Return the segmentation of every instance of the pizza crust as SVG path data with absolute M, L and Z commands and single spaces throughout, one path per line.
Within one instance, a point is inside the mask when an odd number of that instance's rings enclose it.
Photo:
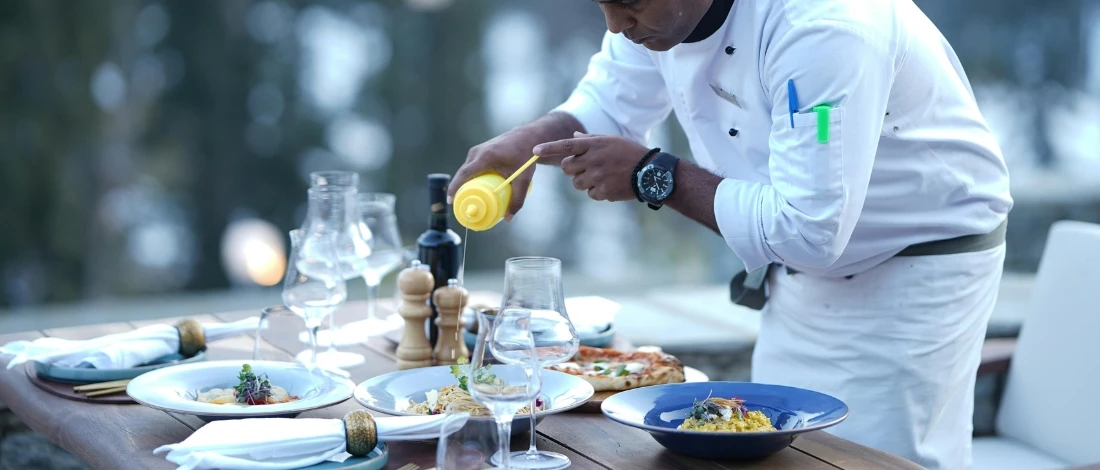
M 549 369 L 577 376 L 589 382 L 597 392 L 604 391 L 621 391 L 653 385 L 685 382 L 684 367 L 681 361 L 674 356 L 658 351 L 646 351 L 624 352 L 618 350 L 580 346 L 572 362 L 548 366 Z

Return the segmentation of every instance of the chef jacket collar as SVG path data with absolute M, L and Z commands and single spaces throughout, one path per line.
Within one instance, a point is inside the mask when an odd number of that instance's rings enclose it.
M 695 43 L 708 38 L 720 29 L 725 22 L 735 0 L 713 0 L 711 6 L 695 28 L 682 43 Z

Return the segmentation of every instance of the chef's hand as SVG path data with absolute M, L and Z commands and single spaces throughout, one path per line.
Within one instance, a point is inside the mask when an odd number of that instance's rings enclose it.
M 456 173 L 448 188 L 448 201 L 453 204 L 453 198 L 464 183 L 482 174 L 494 171 L 505 177 L 510 176 L 531 158 L 530 149 L 539 142 L 518 128 L 470 149 L 465 162 Z M 504 219 L 510 221 L 523 205 L 535 168 L 529 168 L 511 182 L 511 199 Z
M 587 192 L 589 197 L 594 200 L 619 201 L 636 200 L 631 184 L 631 173 L 641 158 L 650 150 L 631 140 L 619 136 L 589 135 L 577 132 L 573 138 L 542 144 L 535 147 L 534 152 L 542 158 L 562 158 L 561 167 L 564 173 L 572 178 L 574 187 Z

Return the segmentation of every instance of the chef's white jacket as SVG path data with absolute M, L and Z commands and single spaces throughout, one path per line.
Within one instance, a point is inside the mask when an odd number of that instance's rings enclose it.
M 644 143 L 648 132 L 673 110 L 687 135 L 695 162 L 724 178 L 715 193 L 714 212 L 722 237 L 750 271 L 770 263 L 781 263 L 813 275 L 845 276 L 867 270 L 912 244 L 992 231 L 1004 220 L 1012 205 L 1006 166 L 998 146 L 979 110 L 958 58 L 940 32 L 910 0 L 737 0 L 721 29 L 700 42 L 679 44 L 667 52 L 654 52 L 610 32 L 574 92 L 557 110 L 574 114 L 590 134 L 622 135 Z M 817 118 L 810 109 L 822 104 L 831 106 L 828 144 L 817 141 Z M 788 80 L 794 80 L 799 109 L 792 129 L 788 111 Z

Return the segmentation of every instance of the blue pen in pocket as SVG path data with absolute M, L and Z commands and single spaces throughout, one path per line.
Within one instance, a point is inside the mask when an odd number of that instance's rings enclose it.
M 798 111 L 799 107 L 798 103 L 798 99 L 794 84 L 792 79 L 788 79 L 788 90 L 789 108 L 791 129 L 795 128 L 794 127 L 794 114 Z

